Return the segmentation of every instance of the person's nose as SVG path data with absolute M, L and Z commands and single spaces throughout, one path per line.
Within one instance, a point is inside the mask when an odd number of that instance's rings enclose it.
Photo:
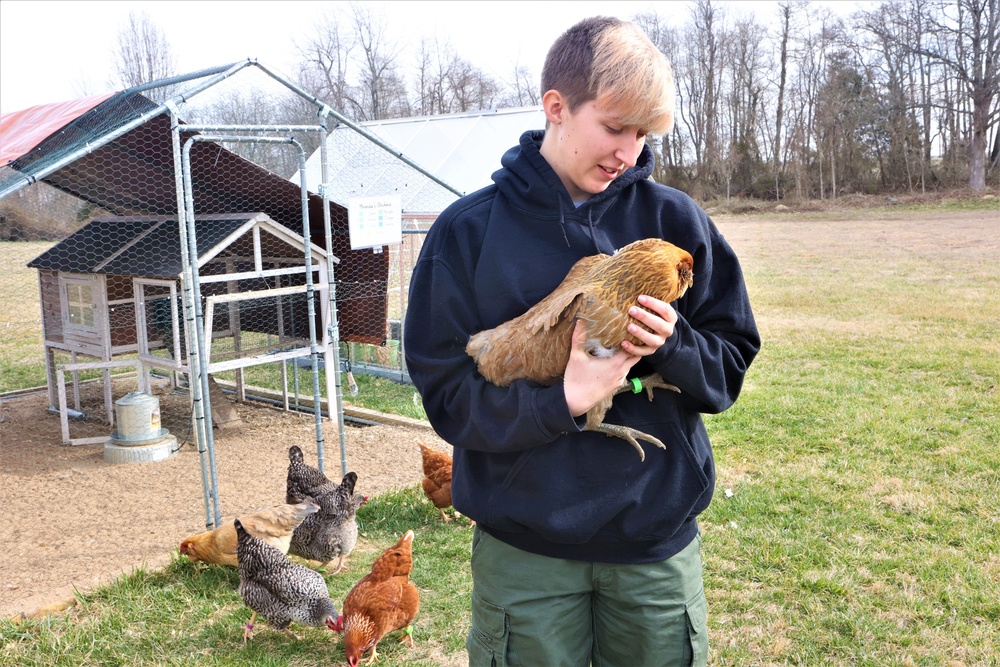
M 615 157 L 623 163 L 626 169 L 633 167 L 636 163 L 639 155 L 644 144 L 644 138 L 637 138 L 633 136 L 624 136 L 616 147 L 615 153 Z

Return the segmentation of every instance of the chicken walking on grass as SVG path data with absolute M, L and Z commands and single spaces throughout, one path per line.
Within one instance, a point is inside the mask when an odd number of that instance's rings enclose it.
M 411 625 L 419 609 L 419 593 L 417 587 L 409 578 L 412 568 L 412 546 L 415 532 L 408 530 L 396 544 L 388 548 L 373 562 L 371 571 L 350 590 L 343 603 L 342 627 L 346 657 L 351 667 L 356 667 L 364 654 L 371 650 L 370 663 L 377 661 L 377 644 L 386 635 L 397 630 L 406 630 L 400 640 L 414 646 Z
M 237 517 L 243 525 L 252 535 L 277 548 L 284 554 L 288 552 L 293 532 L 307 517 L 320 509 L 319 505 L 309 502 L 293 504 L 284 504 L 266 508 Z M 184 539 L 179 546 L 179 551 L 194 563 L 202 562 L 237 567 L 237 535 L 233 519 L 229 520 L 212 530 L 196 534 Z
M 286 484 L 286 498 L 305 500 L 319 505 L 319 511 L 306 518 L 293 532 L 288 553 L 319 562 L 324 569 L 328 569 L 336 561 L 332 574 L 340 573 L 344 568 L 346 559 L 356 544 L 358 535 L 356 512 L 369 498 L 354 492 L 358 476 L 355 472 L 347 472 L 339 485 L 332 482 L 321 471 L 304 463 L 301 449 L 293 445 L 289 451 L 289 466 Z
M 612 255 L 599 254 L 579 259 L 555 290 L 521 315 L 494 328 L 472 335 L 465 349 L 476 362 L 479 372 L 494 385 L 505 386 L 518 379 L 527 379 L 547 386 L 561 381 L 569 358 L 576 320 L 582 320 L 586 327 L 587 339 L 584 347 L 589 354 L 600 357 L 611 356 L 625 339 L 637 344 L 642 342 L 627 332 L 628 323 L 636 321 L 628 315 L 629 308 L 636 305 L 638 295 L 647 295 L 669 303 L 681 298 L 693 282 L 693 257 L 686 251 L 661 239 L 643 239 L 625 246 Z M 596 431 L 628 440 L 644 460 L 646 454 L 637 440 L 643 440 L 662 448 L 666 446 L 657 438 L 630 427 L 602 423 L 612 404 L 613 395 L 588 410 L 585 430 Z M 679 388 L 666 382 L 656 373 L 627 382 L 615 393 L 645 390 L 651 401 L 654 387 L 680 392 Z
M 240 520 L 236 519 L 234 524 L 238 539 L 238 571 L 240 580 L 239 591 L 242 598 L 252 611 L 252 616 L 244 631 L 244 643 L 253 637 L 253 628 L 258 614 L 262 616 L 270 626 L 294 638 L 295 636 L 289 628 L 291 622 L 318 627 L 325 625 L 335 632 L 339 630 L 337 611 L 329 593 L 326 582 L 321 574 L 303 565 L 291 562 L 285 554 L 252 535 L 245 529 Z
M 286 479 L 286 503 L 296 503 L 306 501 L 312 498 L 335 490 L 338 484 L 329 478 L 320 470 L 305 463 L 302 448 L 292 444 L 289 448 L 289 462 Z
M 450 522 L 451 518 L 446 514 L 445 509 L 452 506 L 451 482 L 452 478 L 452 460 L 449 455 L 431 448 L 425 442 L 417 440 L 421 453 L 423 476 L 421 483 L 425 495 L 438 510 L 444 522 Z

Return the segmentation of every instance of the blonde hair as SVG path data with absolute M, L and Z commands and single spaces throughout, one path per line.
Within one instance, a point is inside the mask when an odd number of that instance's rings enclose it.
M 676 100 L 674 79 L 670 63 L 643 31 L 633 24 L 613 17 L 592 17 L 579 22 L 560 36 L 549 50 L 542 72 L 542 94 L 549 90 L 557 90 L 564 96 L 571 111 L 592 100 L 618 114 L 623 125 L 637 126 L 652 134 L 663 135 L 673 127 Z
M 653 134 L 661 135 L 670 131 L 674 122 L 675 99 L 674 81 L 672 69 L 667 59 L 640 29 L 629 23 L 621 23 L 602 32 L 597 41 L 589 88 L 594 91 L 596 102 L 606 108 L 614 109 L 624 125 L 641 127 Z

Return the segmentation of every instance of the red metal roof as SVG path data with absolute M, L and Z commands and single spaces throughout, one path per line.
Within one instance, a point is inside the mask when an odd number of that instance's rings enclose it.
M 0 115 L 0 166 L 5 166 L 30 151 L 52 134 L 109 98 L 116 93 L 106 94 L 61 102 L 35 106 L 22 110 Z

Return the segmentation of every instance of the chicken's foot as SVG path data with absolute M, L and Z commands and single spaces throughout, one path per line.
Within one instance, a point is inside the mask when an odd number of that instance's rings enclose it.
M 324 563 L 321 563 L 316 570 L 322 574 L 328 573 L 332 575 L 338 574 L 346 568 L 346 558 L 341 553 L 335 561 L 332 559 Z M 332 563 L 336 563 L 336 566 L 331 569 Z
M 658 388 L 667 389 L 681 394 L 681 390 L 676 386 L 668 383 L 658 374 L 654 373 L 640 378 L 627 379 L 615 393 L 615 395 L 628 391 L 636 394 L 645 389 L 649 401 L 653 401 L 653 389 Z
M 254 611 L 249 622 L 245 625 L 243 642 L 246 644 L 248 640 L 253 638 L 253 634 L 254 624 L 258 612 Z
M 667 448 L 660 440 L 643 432 L 625 426 L 601 423 L 592 429 L 606 434 L 624 439 L 630 443 L 640 455 L 641 462 L 645 460 L 645 452 L 637 440 L 641 439 L 651 443 L 662 449 Z M 658 374 L 654 373 L 646 376 L 625 381 L 615 393 L 615 395 L 628 391 L 635 393 L 645 390 L 649 400 L 653 401 L 653 388 L 666 389 L 680 393 L 680 389 L 674 385 L 668 383 Z
M 366 661 L 370 666 L 378 661 L 377 646 L 377 641 L 376 644 L 372 646 L 371 653 L 367 659 L 362 659 L 358 661 L 359 666 Z
M 629 442 L 636 450 L 639 454 L 642 462 L 645 458 L 645 452 L 637 440 L 641 439 L 651 443 L 662 449 L 666 449 L 666 446 L 658 439 L 645 433 L 632 428 L 620 425 L 601 423 L 590 430 L 606 433 L 604 434 L 621 438 Z

